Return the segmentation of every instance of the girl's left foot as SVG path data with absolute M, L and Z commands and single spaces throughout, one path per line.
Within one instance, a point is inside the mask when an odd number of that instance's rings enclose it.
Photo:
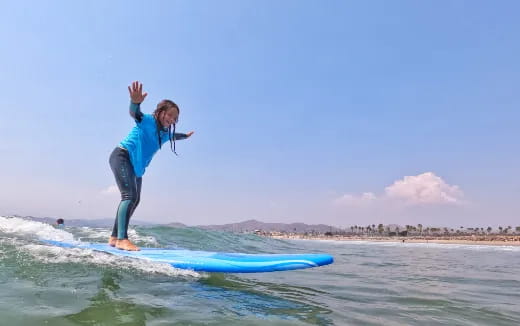
M 118 239 L 116 242 L 116 248 L 123 250 L 132 251 L 139 251 L 140 249 L 127 239 Z
M 116 246 L 117 238 L 118 237 L 115 237 L 111 236 L 108 242 L 108 245 L 114 247 Z

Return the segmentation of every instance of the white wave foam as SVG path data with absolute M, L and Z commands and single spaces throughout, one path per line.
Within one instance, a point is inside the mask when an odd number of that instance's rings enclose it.
M 81 243 L 81 241 L 75 240 L 73 234 L 61 229 L 58 229 L 49 224 L 16 217 L 6 217 L 0 216 L 0 232 L 6 234 L 11 235 L 14 237 L 0 238 L 0 244 L 7 244 L 15 246 L 19 250 L 27 252 L 36 259 L 45 263 L 68 263 L 91 264 L 129 270 L 135 270 L 149 274 L 158 274 L 170 276 L 202 277 L 204 274 L 188 270 L 177 269 L 168 264 L 121 257 L 88 249 L 70 248 L 65 248 L 54 246 L 35 244 L 28 244 L 23 238 L 60 241 L 70 243 Z M 111 233 L 105 229 L 86 228 L 82 228 L 80 237 L 85 236 L 92 238 L 101 238 L 105 241 Z M 154 237 L 144 236 L 140 236 L 133 230 L 129 231 L 129 237 L 144 242 L 153 243 L 157 243 Z
M 64 230 L 55 228 L 52 225 L 40 222 L 28 220 L 16 217 L 6 217 L 0 216 L 0 232 L 17 236 L 32 238 L 37 237 L 38 239 L 42 239 L 60 241 L 76 243 L 77 242 L 72 234 Z
M 138 241 L 142 243 L 146 243 L 148 245 L 153 247 L 157 247 L 160 245 L 156 238 L 152 236 L 148 235 L 148 236 L 138 234 L 136 230 L 131 228 L 129 228 L 128 233 L 129 239 L 133 241 Z
M 96 228 L 84 226 L 77 231 L 81 231 L 82 236 L 84 236 L 90 238 L 100 238 L 107 239 L 111 234 L 111 230 L 103 228 Z
M 60 241 L 71 243 L 79 243 L 79 240 L 75 240 L 73 234 L 65 230 L 56 228 L 49 224 L 17 217 L 8 217 L 0 216 L 0 232 L 26 238 L 32 238 L 36 237 L 38 239 Z M 85 238 L 100 240 L 100 242 L 104 242 L 111 236 L 111 230 L 103 228 L 82 227 L 82 228 L 76 230 L 75 232 L 78 239 Z M 128 231 L 129 239 L 134 242 L 145 243 L 146 246 L 158 247 L 159 244 L 155 237 L 138 234 L 135 229 L 130 228 Z
M 112 229 L 87 227 L 86 226 L 74 231 L 78 239 L 86 238 L 94 240 L 101 242 L 106 242 L 111 235 Z M 132 228 L 128 228 L 128 234 L 129 238 L 132 242 L 136 242 L 143 243 L 149 247 L 159 247 L 160 245 L 154 236 L 150 236 L 138 234 L 136 230 Z
M 159 263 L 117 256 L 88 249 L 72 248 L 65 248 L 52 246 L 32 244 L 20 246 L 20 250 L 24 250 L 36 259 L 45 263 L 67 263 L 90 264 L 98 266 L 113 267 L 126 270 L 137 271 L 148 274 L 157 274 L 175 277 L 183 276 L 200 278 L 202 274 L 189 270 L 184 270 L 175 268 L 168 264 L 163 263 Z

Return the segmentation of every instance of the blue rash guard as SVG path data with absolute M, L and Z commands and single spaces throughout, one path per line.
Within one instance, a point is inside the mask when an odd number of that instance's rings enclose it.
M 130 159 L 133 166 L 136 177 L 143 177 L 146 168 L 150 163 L 154 155 L 159 149 L 159 145 L 157 128 L 158 128 L 156 120 L 152 114 L 143 114 L 140 110 L 139 104 L 130 103 L 130 111 L 135 118 L 136 124 L 125 139 L 118 144 L 129 152 Z M 167 129 L 161 129 L 159 132 L 162 144 L 170 140 L 170 137 Z M 186 135 L 181 133 L 175 133 L 173 140 L 180 140 L 186 138 Z

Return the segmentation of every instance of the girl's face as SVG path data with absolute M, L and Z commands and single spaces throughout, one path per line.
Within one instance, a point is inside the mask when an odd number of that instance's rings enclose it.
M 177 123 L 179 114 L 178 110 L 176 108 L 172 107 L 173 108 L 170 108 L 165 111 L 161 112 L 159 118 L 160 122 L 163 127 L 163 128 L 167 128 L 171 125 L 175 123 Z

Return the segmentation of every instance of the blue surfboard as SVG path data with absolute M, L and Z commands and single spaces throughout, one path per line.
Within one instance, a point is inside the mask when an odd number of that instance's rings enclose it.
M 90 249 L 115 255 L 140 259 L 156 262 L 167 263 L 176 268 L 208 272 L 237 273 L 249 273 L 282 271 L 302 269 L 321 266 L 333 263 L 333 256 L 326 254 L 259 254 L 225 253 L 172 249 L 150 248 L 143 248 L 139 251 L 130 251 L 120 250 L 106 244 L 90 243 L 81 243 L 75 244 L 50 240 L 44 240 L 45 243 L 62 247 Z

